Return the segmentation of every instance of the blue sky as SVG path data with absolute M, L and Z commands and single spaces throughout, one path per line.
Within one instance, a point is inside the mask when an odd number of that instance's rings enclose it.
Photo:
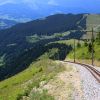
M 77 8 L 79 8 L 93 12 L 91 11 L 96 12 L 98 12 L 100 8 L 100 0 L 0 0 L 0 5 L 2 5 L 8 3 L 25 3 L 34 9 L 39 9 L 43 6 L 46 6 L 47 9 L 48 6 L 52 6 L 65 7 L 66 9 L 69 8 L 74 8 L 72 9 Z
M 43 4 L 56 5 L 66 6 L 70 6 L 74 7 L 72 6 L 81 7 L 79 6 L 83 7 L 90 6 L 88 7 L 100 6 L 100 0 L 0 0 L 0 4 L 9 3 L 7 2 L 14 3 L 19 3 L 17 2 L 22 3 L 20 2 L 27 3 L 25 2 L 32 4 L 30 3 L 35 4 L 39 5 L 37 4 Z

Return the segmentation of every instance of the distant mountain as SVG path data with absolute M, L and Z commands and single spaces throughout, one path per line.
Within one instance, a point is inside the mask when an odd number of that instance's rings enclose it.
M 29 21 L 33 19 L 35 19 L 41 16 L 41 15 L 38 14 L 38 12 L 32 9 L 28 6 L 25 4 L 20 4 L 6 3 L 8 4 L 0 5 L 0 29 L 4 29 L 14 25 L 17 23 L 20 23 Z
M 0 19 L 0 30 L 3 29 L 9 28 L 14 25 L 18 23 L 17 22 L 12 20 Z
M 65 5 L 67 4 L 61 5 L 53 4 L 49 3 L 48 4 L 46 0 L 46 3 L 38 2 L 38 0 L 36 4 L 29 2 L 31 3 L 24 2 L 20 2 L 19 0 L 19 2 L 16 0 L 16 2 L 14 3 L 6 3 L 2 5 L 0 5 L 0 18 L 3 19 L 8 19 L 13 20 L 11 19 L 18 21 L 25 22 L 27 21 L 36 19 L 41 18 L 52 15 L 52 14 L 61 13 L 67 14 L 69 13 L 73 13 L 77 14 L 82 13 L 97 13 L 100 11 L 96 9 L 98 8 L 85 9 L 87 8 L 77 7 L 70 7 Z
M 17 4 L 7 3 L 9 4 L 0 5 L 0 18 L 3 19 L 14 20 L 18 22 L 25 22 L 31 20 L 31 18 L 33 18 L 34 16 L 34 18 L 38 17 L 36 12 L 34 12 L 31 8 L 26 5 L 22 4 Z
M 85 29 L 86 27 L 86 16 L 85 16 L 82 14 L 75 15 L 73 14 L 58 14 L 54 15 L 47 17 L 35 20 L 34 20 L 30 22 L 19 24 L 16 25 L 11 28 L 7 29 L 8 30 L 1 31 L 4 35 L 4 33 L 8 34 L 12 34 L 12 33 L 16 35 L 16 34 L 21 35 L 22 33 L 22 35 L 26 34 L 28 35 L 35 34 L 42 35 L 40 34 L 45 35 L 45 34 L 52 35 L 54 33 L 58 32 L 62 32 L 70 30 L 78 29 L 82 29 L 80 28 Z
M 72 13 L 70 12 L 76 13 L 80 13 L 78 12 L 83 11 L 84 14 L 84 12 L 88 13 L 87 12 L 86 10 L 82 8 L 78 8 L 72 7 L 73 8 L 62 6 L 59 7 L 58 5 L 45 5 L 47 4 L 41 5 L 37 5 L 41 7 L 39 8 L 35 8 L 34 6 L 26 4 L 27 3 L 5 3 L 7 4 L 0 5 L 0 18 L 3 19 L 14 20 L 20 22 L 24 22 L 35 19 L 41 18 L 52 15 L 52 14 L 61 13 Z
M 89 30 L 94 26 L 96 30 L 96 27 L 100 26 L 100 15 L 81 14 L 57 14 L 55 15 L 54 15 L 39 19 L 24 23 L 18 24 L 8 29 L 0 31 L 0 60 L 1 58 L 0 65 L 0 78 L 3 78 L 20 71 L 22 70 L 27 66 L 25 62 L 20 62 L 22 58 L 23 59 L 27 59 L 25 55 L 27 53 L 31 55 L 34 58 L 36 58 L 39 51 L 37 53 L 37 49 L 42 45 L 42 46 L 50 42 L 57 41 L 58 41 L 62 38 L 57 37 L 56 37 L 54 33 L 58 33 L 61 34 L 61 33 L 69 31 L 70 33 L 63 38 L 61 39 L 70 39 L 75 38 L 80 39 L 87 32 L 82 32 L 79 30 Z M 72 30 L 76 30 L 77 31 L 72 31 Z M 35 60 L 37 59 L 33 59 Z
M 35 12 L 30 8 L 26 5 L 18 4 L 6 3 L 8 4 L 0 5 L 0 24 L 1 22 L 0 26 L 1 28 L 0 29 L 4 29 L 10 27 L 8 26 L 12 26 L 16 24 L 16 23 L 25 22 L 32 20 L 33 17 L 33 19 L 38 17 L 37 13 Z
M 2 20 L 5 20 L 14 21 L 18 23 L 28 22 L 29 21 L 41 18 L 45 18 L 44 17 L 59 13 L 59 14 L 62 13 L 66 14 L 71 13 L 71 12 L 75 14 L 80 13 L 93 13 L 95 12 L 96 14 L 95 8 L 93 12 L 91 9 L 87 9 L 79 7 L 68 7 L 64 6 L 60 5 L 62 6 L 57 5 L 41 3 L 35 4 L 37 5 L 33 4 L 29 3 L 30 4 L 23 2 L 17 2 L 15 3 L 7 3 L 0 5 L 0 19 L 1 19 L 0 21 L 4 23 Z M 12 23 L 12 25 L 8 23 L 5 24 L 9 26 L 7 27 L 12 26 L 14 25 Z
M 54 5 L 44 4 L 38 5 L 38 9 L 37 7 L 34 7 L 33 3 L 32 5 L 25 3 L 6 3 L 2 5 L 0 5 L 0 19 L 5 20 L 10 20 L 15 21 L 19 23 L 22 22 L 26 22 L 37 19 L 46 17 L 47 16 L 58 13 L 69 13 L 71 12 L 76 13 L 80 13 L 78 12 L 83 11 L 82 13 L 87 12 L 89 12 L 82 8 L 78 8 L 72 7 L 73 8 L 62 6 L 59 7 L 58 5 Z M 9 22 L 8 25 L 7 23 L 5 23 L 9 26 Z

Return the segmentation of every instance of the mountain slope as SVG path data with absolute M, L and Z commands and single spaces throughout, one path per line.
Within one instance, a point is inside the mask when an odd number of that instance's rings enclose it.
M 96 26 L 100 25 L 100 15 L 98 14 L 91 14 L 87 15 L 87 19 L 86 20 L 87 24 L 87 28 L 90 27 L 88 28 L 94 27 L 98 27 Z
M 7 32 L 6 34 L 10 33 L 10 34 L 14 33 L 17 34 L 15 33 L 19 34 L 23 33 L 24 34 L 29 34 L 27 35 L 32 34 L 39 34 L 37 35 L 43 34 L 47 34 L 45 33 L 49 34 L 52 33 L 52 34 L 57 32 L 61 32 L 71 30 L 78 29 L 78 26 L 81 26 L 84 24 L 83 30 L 85 27 L 85 21 L 80 25 L 80 23 L 78 23 L 83 17 L 85 15 L 79 14 L 80 15 L 66 14 L 68 15 L 64 14 L 56 14 L 58 15 L 53 15 L 45 18 L 43 19 L 39 19 L 29 22 L 22 24 L 15 25 L 15 26 L 7 30 L 3 31 L 0 31 L 4 33 Z M 85 20 L 85 18 L 83 19 Z
M 31 63 L 31 61 L 35 60 L 42 55 L 45 51 L 44 46 L 50 42 L 58 41 L 61 39 L 68 39 L 75 38 L 79 39 L 86 33 L 84 32 L 78 31 L 80 30 L 84 30 L 88 28 L 87 25 L 91 20 L 90 15 L 92 18 L 92 20 L 94 20 L 92 24 L 99 25 L 99 22 L 96 21 L 97 17 L 91 15 L 81 14 L 76 15 L 74 14 L 57 14 L 45 18 L 43 19 L 38 19 L 30 22 L 19 24 L 16 25 L 8 29 L 0 31 L 0 75 L 2 79 L 7 78 L 7 77 L 23 70 Z M 26 59 L 27 59 L 27 62 L 21 62 L 25 60 Z M 27 58 L 26 54 L 27 55 L 31 56 Z M 98 21 L 100 16 L 100 15 L 98 15 Z M 44 52 L 40 52 L 41 49 Z M 72 30 L 76 30 L 77 31 L 72 31 Z M 56 35 L 54 34 L 57 33 Z M 63 33 L 64 31 L 65 33 Z M 57 35 L 58 33 L 58 37 Z M 64 36 L 62 35 L 64 34 Z

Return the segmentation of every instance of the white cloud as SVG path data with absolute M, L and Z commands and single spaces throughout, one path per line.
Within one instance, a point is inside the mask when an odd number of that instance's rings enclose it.
M 38 2 L 37 4 L 37 0 L 23 0 L 22 2 L 27 4 L 28 5 L 33 9 L 37 10 L 39 7 Z
M 0 5 L 3 5 L 9 3 L 15 3 L 15 1 L 13 0 L 7 0 L 3 1 L 5 0 L 0 0 Z
M 60 5 L 56 2 L 58 1 L 53 0 L 52 0 L 48 1 L 49 6 L 50 5 L 57 6 Z
M 0 0 L 0 5 L 1 5 L 9 3 L 26 3 L 35 9 L 38 9 L 40 5 L 51 5 L 55 6 L 59 5 L 57 1 L 58 0 Z
M 18 3 L 22 3 L 26 4 L 33 9 L 37 10 L 39 7 L 38 3 L 39 4 L 37 1 L 38 0 L 0 0 L 0 5 L 3 5 L 9 3 L 14 3 L 14 4 Z

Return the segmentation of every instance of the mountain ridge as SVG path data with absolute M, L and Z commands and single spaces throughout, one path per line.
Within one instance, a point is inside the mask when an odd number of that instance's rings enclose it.
M 2 19 L 0 19 L 0 30 L 9 28 L 15 25 L 16 23 L 17 25 L 17 22 L 12 20 Z

